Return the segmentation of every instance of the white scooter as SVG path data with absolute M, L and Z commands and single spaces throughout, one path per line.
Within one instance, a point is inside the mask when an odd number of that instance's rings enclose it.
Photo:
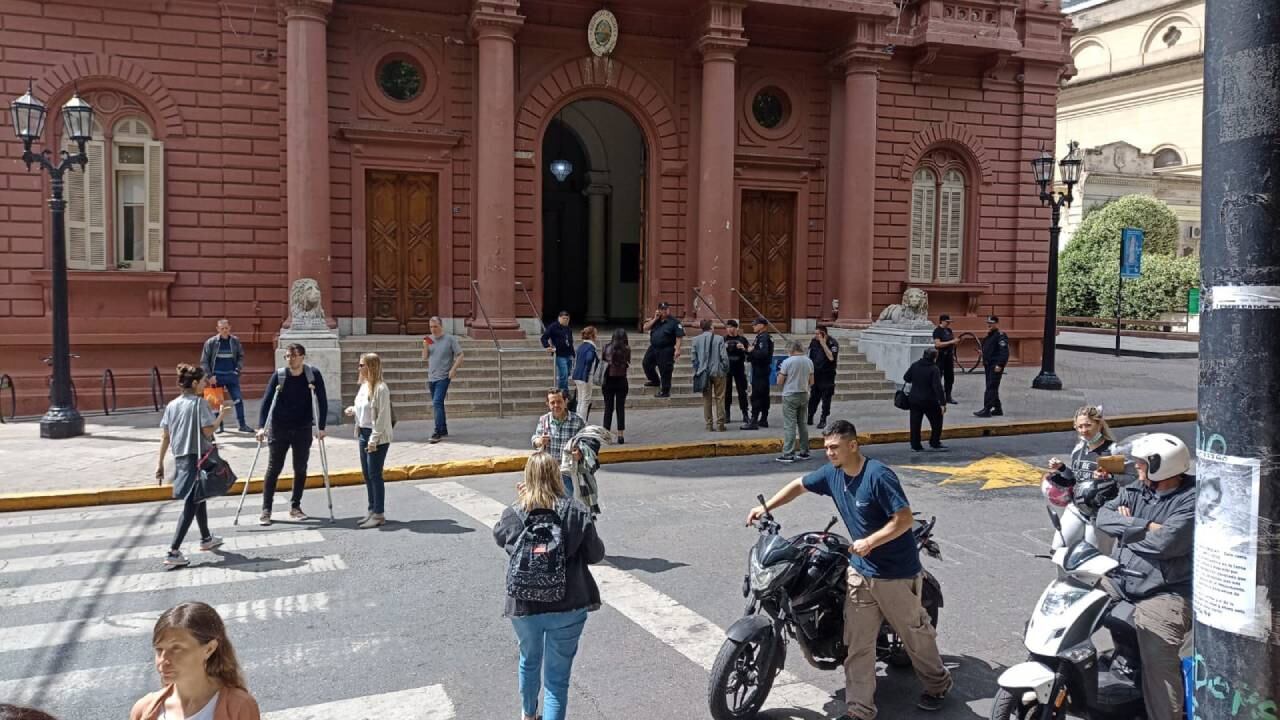
M 1119 563 L 1082 538 L 1085 527 L 1073 526 L 1068 536 L 1054 511 L 1048 510 L 1059 542 L 1051 557 L 1060 575 L 1043 592 L 1026 629 L 1024 643 L 1030 653 L 1028 661 L 1009 667 L 998 679 L 999 687 L 990 716 L 991 720 L 1061 720 L 1070 713 L 1092 720 L 1129 720 L 1146 716 L 1141 684 L 1141 664 L 1131 603 L 1116 600 L 1098 586 L 1106 575 L 1142 578 L 1142 574 L 1121 567 Z M 1111 634 L 1114 650 L 1100 653 L 1091 639 L 1101 626 Z

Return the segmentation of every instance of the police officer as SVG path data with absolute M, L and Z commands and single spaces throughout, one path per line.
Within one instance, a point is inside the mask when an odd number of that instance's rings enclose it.
M 826 424 L 836 386 L 839 346 L 836 340 L 829 335 L 828 326 L 819 324 L 816 328 L 815 335 L 809 344 L 808 355 L 814 366 L 814 382 L 808 405 L 807 424 L 813 426 L 815 413 L 821 404 L 822 414 L 817 426 L 822 429 Z
M 748 346 L 747 356 L 752 369 L 751 417 L 749 421 L 741 426 L 741 430 L 755 430 L 761 427 L 768 428 L 768 413 L 770 401 L 770 375 L 774 351 L 773 341 L 767 330 L 767 319 L 758 316 L 753 322 L 753 331 L 757 333 L 755 341 Z
M 986 384 L 984 395 L 984 407 L 973 414 L 978 417 L 1003 416 L 1002 406 L 998 393 L 1001 380 L 1009 358 L 1008 337 L 998 326 L 999 318 L 993 314 L 987 317 L 988 331 L 982 342 L 982 360 L 984 365 Z
M 729 364 L 725 395 L 725 418 L 729 418 L 734 386 L 736 384 L 742 420 L 745 424 L 748 420 L 748 386 L 746 372 L 747 351 L 749 343 L 741 333 L 738 321 L 731 319 L 726 322 L 727 334 L 725 338 Z
M 938 351 L 937 364 L 942 373 L 944 382 L 945 402 L 949 404 L 959 404 L 953 398 L 954 374 L 954 367 L 956 356 L 956 347 L 959 343 L 951 327 L 951 318 L 949 314 L 941 314 L 939 318 L 939 324 L 932 333 L 934 348 Z
M 680 357 L 682 340 L 685 334 L 681 323 L 670 315 L 669 303 L 661 302 L 651 319 L 644 323 L 643 329 L 650 333 L 650 343 L 642 362 L 642 366 L 647 379 L 645 387 L 658 387 L 660 391 L 654 395 L 658 398 L 669 398 L 675 360 Z

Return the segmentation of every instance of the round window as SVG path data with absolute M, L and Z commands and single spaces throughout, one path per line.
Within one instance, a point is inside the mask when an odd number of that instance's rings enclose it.
M 405 59 L 396 58 L 384 61 L 379 67 L 377 77 L 379 88 L 389 97 L 398 101 L 404 101 L 413 100 L 423 89 L 423 78 L 421 69 L 415 64 Z
M 754 97 L 752 104 L 752 111 L 755 121 L 762 127 L 766 129 L 775 129 L 781 125 L 787 120 L 790 110 L 790 105 L 786 94 L 776 87 L 769 87 L 761 90 Z

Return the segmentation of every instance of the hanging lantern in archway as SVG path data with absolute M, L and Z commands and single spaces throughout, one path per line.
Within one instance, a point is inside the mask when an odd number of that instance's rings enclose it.
M 562 110 L 557 115 L 557 121 L 559 128 L 557 159 L 553 160 L 549 166 L 549 170 L 558 182 L 564 182 L 568 176 L 572 174 L 573 170 L 573 166 L 571 162 L 565 158 L 563 150 L 563 140 L 566 130 L 562 118 Z

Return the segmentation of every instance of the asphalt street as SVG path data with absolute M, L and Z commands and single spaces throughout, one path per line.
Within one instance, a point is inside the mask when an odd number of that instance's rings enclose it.
M 231 526 L 236 499 L 210 501 L 213 532 L 228 540 L 220 552 L 198 553 L 194 526 L 186 544 L 192 567 L 168 572 L 159 565 L 179 510 L 176 503 L 0 515 L 0 701 L 34 704 L 64 719 L 124 717 L 136 698 L 158 686 L 150 651 L 150 630 L 160 611 L 184 599 L 204 600 L 222 610 L 251 687 L 269 720 L 517 718 L 516 647 L 510 624 L 503 618 L 505 555 L 493 542 L 489 526 L 514 495 L 515 474 L 387 485 L 387 526 L 377 530 L 354 529 L 366 506 L 362 487 L 334 490 L 335 524 L 320 520 L 257 527 L 258 496 L 250 496 L 240 526 Z M 757 493 L 767 494 L 819 463 L 820 452 L 807 464 L 783 466 L 769 456 L 613 465 L 602 468 L 600 533 L 608 550 L 607 563 L 595 571 L 606 604 L 589 619 L 573 674 L 570 717 L 614 720 L 707 718 L 707 672 L 726 628 L 741 614 L 746 552 L 757 534 L 742 523 Z M 1050 533 L 1034 467 L 1071 449 L 1070 434 L 952 440 L 950 453 L 912 453 L 906 445 L 870 446 L 865 452 L 897 468 L 914 510 L 936 517 L 942 560 L 924 559 L 942 583 L 945 601 L 939 625 L 940 646 L 958 684 L 940 718 L 985 718 L 1000 670 L 1024 658 L 1020 634 L 1032 604 L 1054 572 L 1042 558 Z M 794 649 L 764 718 L 804 720 L 835 717 L 843 711 L 843 675 L 812 669 Z M 878 699 L 882 719 L 927 716 L 913 706 L 920 688 L 910 671 L 881 669 Z M 776 513 L 787 533 L 822 528 L 835 511 L 827 498 L 806 496 Z M 303 507 L 317 517 L 326 514 L 324 491 L 308 490 Z M 1174 432 L 1192 444 L 1193 424 L 1151 428 Z

